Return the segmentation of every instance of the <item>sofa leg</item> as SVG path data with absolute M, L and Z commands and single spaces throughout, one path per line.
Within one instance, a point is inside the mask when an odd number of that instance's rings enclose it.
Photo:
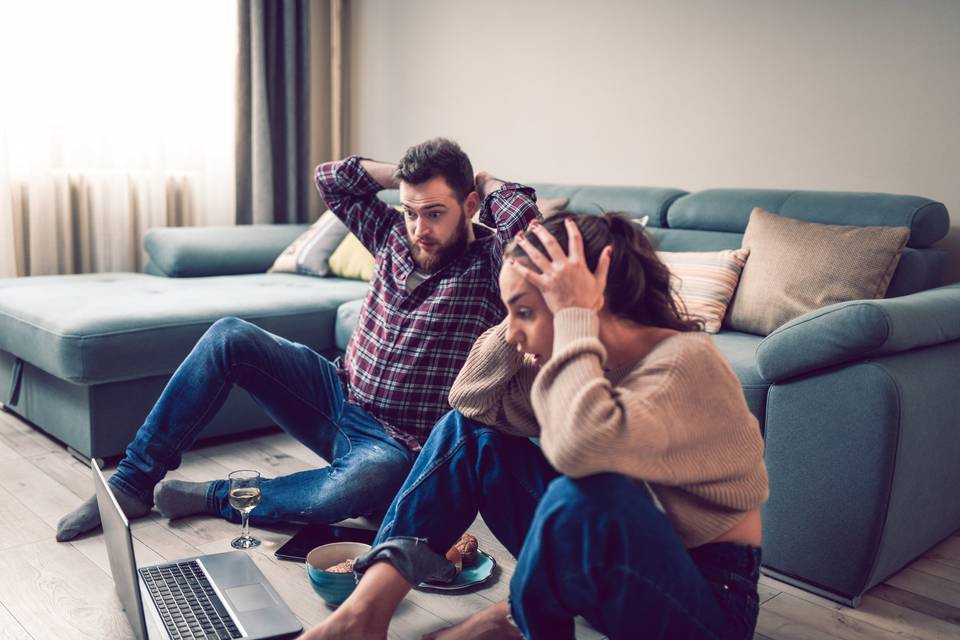
M 66 446 L 67 452 L 74 458 L 86 466 L 89 466 L 91 458 L 83 454 L 70 446 Z M 97 457 L 95 459 L 98 466 L 102 470 L 105 466 L 105 462 L 103 458 Z

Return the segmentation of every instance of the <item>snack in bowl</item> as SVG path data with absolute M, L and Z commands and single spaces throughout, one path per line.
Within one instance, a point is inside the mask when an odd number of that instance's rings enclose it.
M 338 542 L 319 546 L 310 551 L 307 555 L 305 563 L 309 581 L 315 592 L 329 605 L 338 606 L 352 593 L 358 581 L 353 571 L 353 563 L 356 558 L 370 550 L 370 545 L 351 542 Z
M 333 573 L 352 573 L 354 560 L 352 559 L 348 559 L 344 561 L 335 565 L 329 567 L 325 569 L 326 572 Z

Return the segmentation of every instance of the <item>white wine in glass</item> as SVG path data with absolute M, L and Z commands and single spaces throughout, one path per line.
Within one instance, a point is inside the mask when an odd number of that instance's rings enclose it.
M 240 511 L 242 523 L 241 535 L 231 542 L 232 547 L 240 549 L 254 548 L 262 542 L 258 539 L 254 538 L 249 534 L 249 514 L 261 501 L 260 475 L 258 471 L 249 470 L 239 470 L 230 473 L 228 477 L 229 481 L 229 501 L 232 507 Z

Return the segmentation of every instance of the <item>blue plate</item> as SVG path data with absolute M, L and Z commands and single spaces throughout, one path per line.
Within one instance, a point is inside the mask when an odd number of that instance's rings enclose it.
M 472 567 L 463 569 L 452 583 L 437 583 L 421 582 L 416 588 L 420 590 L 442 591 L 446 592 L 463 590 L 484 583 L 490 579 L 497 562 L 488 554 L 478 550 L 478 556 L 476 564 Z

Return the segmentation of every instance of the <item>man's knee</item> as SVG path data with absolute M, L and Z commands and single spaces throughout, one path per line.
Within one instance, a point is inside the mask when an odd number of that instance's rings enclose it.
M 249 322 L 236 317 L 225 317 L 216 321 L 207 331 L 201 339 L 201 343 L 212 347 L 216 350 L 234 355 L 242 355 L 244 347 L 255 347 L 264 337 L 269 335 L 264 330 Z

